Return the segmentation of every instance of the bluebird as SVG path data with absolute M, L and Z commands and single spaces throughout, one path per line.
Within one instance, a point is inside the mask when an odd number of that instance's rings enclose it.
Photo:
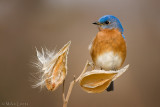
M 124 61 L 126 57 L 126 46 L 125 37 L 123 34 L 124 31 L 122 26 L 119 20 L 119 19 L 112 15 L 106 15 L 102 17 L 98 20 L 99 21 L 92 23 L 98 26 L 99 31 L 96 36 L 93 40 L 89 47 L 91 57 L 93 61 L 94 66 L 96 66 L 104 70 L 116 70 L 120 69 L 120 68 L 124 62 Z M 113 91 L 114 87 L 113 81 L 112 81 L 109 86 L 106 90 L 109 91 Z

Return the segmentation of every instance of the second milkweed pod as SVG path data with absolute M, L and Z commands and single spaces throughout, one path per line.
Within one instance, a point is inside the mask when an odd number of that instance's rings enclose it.
M 66 53 L 65 53 L 60 56 L 59 57 L 56 62 L 51 71 L 46 74 L 47 79 L 46 80 L 45 82 L 46 84 L 47 89 L 53 91 L 57 88 L 58 88 L 58 86 L 62 83 L 65 78 L 67 72 L 65 71 L 67 70 L 65 66 L 66 60 L 65 56 L 66 58 Z
M 80 78 L 80 85 L 84 91 L 88 92 L 89 93 L 99 93 L 103 91 L 109 86 L 112 81 L 116 79 L 126 71 L 129 66 L 128 64 L 126 67 L 125 65 L 125 67 L 121 69 L 116 71 L 112 71 L 98 70 L 94 70 L 85 72 Z
M 67 72 L 67 57 L 69 49 L 69 47 L 71 43 L 72 42 L 68 42 L 59 52 L 55 54 L 47 52 L 44 52 L 42 49 L 42 55 L 38 50 L 37 52 L 37 56 L 40 62 L 42 67 L 39 68 L 42 68 L 42 74 L 40 78 L 40 82 L 35 85 L 35 87 L 42 86 L 46 85 L 46 88 L 51 91 L 53 91 L 58 88 L 59 85 L 62 84 L 66 76 Z

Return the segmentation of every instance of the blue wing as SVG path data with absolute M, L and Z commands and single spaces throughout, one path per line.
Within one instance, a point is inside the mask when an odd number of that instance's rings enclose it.
M 122 36 L 125 40 L 125 37 L 122 33 Z

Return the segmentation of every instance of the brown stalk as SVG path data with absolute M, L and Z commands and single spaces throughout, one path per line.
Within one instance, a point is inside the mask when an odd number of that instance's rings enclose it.
M 73 81 L 70 82 L 70 85 L 66 96 L 65 98 L 64 88 L 65 80 L 63 83 L 63 91 L 62 95 L 63 99 L 63 107 L 67 107 L 68 102 L 72 91 L 73 87 L 74 86 L 76 82 L 78 82 L 80 78 L 83 74 L 84 73 L 85 73 L 89 65 L 88 59 L 86 63 L 86 64 L 81 74 L 80 75 L 76 80 L 74 75 L 74 77 Z

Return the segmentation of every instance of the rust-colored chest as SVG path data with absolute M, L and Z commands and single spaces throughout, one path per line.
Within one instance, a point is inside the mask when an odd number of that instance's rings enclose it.
M 120 56 L 121 60 L 122 60 L 120 66 L 117 68 L 121 67 L 121 66 L 123 63 L 125 59 L 126 55 L 126 44 L 124 39 L 118 29 L 106 29 L 99 31 L 97 35 L 93 41 L 92 46 L 90 52 L 93 62 L 96 64 L 97 58 L 101 55 L 108 52 L 113 52 L 113 54 Z

